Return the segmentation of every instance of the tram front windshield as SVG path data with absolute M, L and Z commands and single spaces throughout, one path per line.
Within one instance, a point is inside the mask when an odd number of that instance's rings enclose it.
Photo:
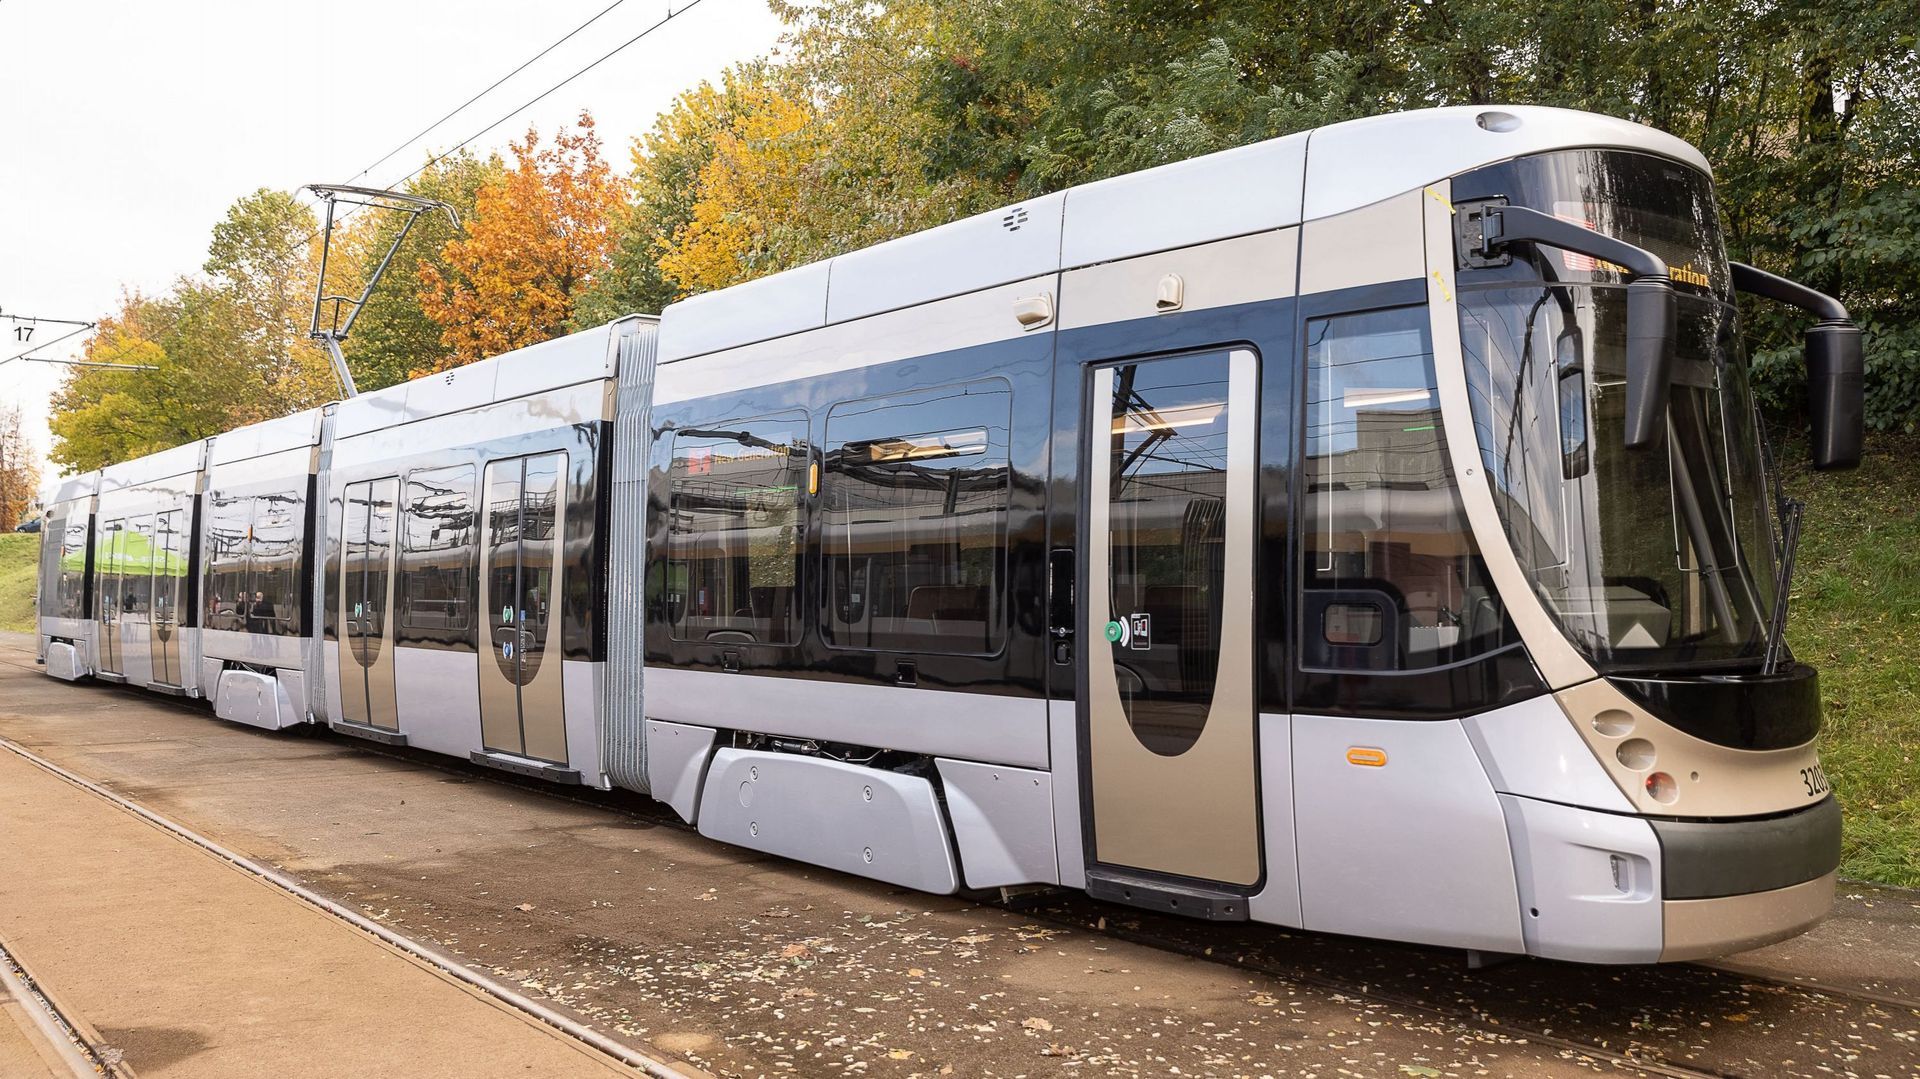
M 1462 345 L 1478 443 L 1508 538 L 1540 599 L 1568 637 L 1603 671 L 1659 673 L 1689 668 L 1744 668 L 1764 654 L 1774 594 L 1774 540 L 1753 399 L 1707 177 L 1660 158 L 1618 152 L 1578 151 L 1524 159 L 1503 166 L 1501 180 L 1511 203 L 1531 206 L 1649 249 L 1669 261 L 1680 300 L 1666 438 L 1642 449 L 1626 449 L 1626 277 L 1607 263 L 1550 248 L 1517 251 L 1511 266 L 1461 273 Z

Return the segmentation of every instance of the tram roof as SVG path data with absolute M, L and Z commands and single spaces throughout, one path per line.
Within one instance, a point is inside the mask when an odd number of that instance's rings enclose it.
M 1710 165 L 1695 148 L 1675 136 L 1629 121 L 1580 111 L 1530 106 L 1464 106 L 1402 112 L 1349 121 L 1060 191 L 671 305 L 662 313 L 660 361 L 669 362 L 1083 266 L 1294 225 L 1352 210 L 1488 164 L 1551 150 L 1586 148 L 1634 149 L 1680 160 L 1710 174 Z

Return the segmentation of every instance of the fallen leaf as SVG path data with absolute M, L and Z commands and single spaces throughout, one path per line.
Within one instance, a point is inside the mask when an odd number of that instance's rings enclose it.
M 1750 1017 L 1750 1013 L 1746 1012 L 1731 1013 L 1722 1017 L 1728 1021 L 1744 1023 L 1748 1021 Z
M 1422 1065 L 1409 1065 L 1403 1064 L 1399 1066 L 1399 1071 L 1405 1075 L 1422 1079 L 1438 1079 L 1443 1073 L 1436 1069 Z
M 918 978 L 924 976 L 926 972 L 923 968 L 910 968 L 907 973 L 909 977 Z
M 514 907 L 514 909 L 525 912 L 534 910 L 535 908 L 533 904 L 529 903 L 522 903 Z
M 1055 1029 L 1052 1023 L 1044 1018 L 1030 1017 L 1022 1021 L 1022 1026 L 1027 1029 L 1050 1032 Z
M 888 1058 L 896 1060 L 906 1060 L 912 1058 L 914 1054 L 912 1051 L 901 1049 L 895 1049 L 888 1052 Z
M 781 958 L 797 958 L 804 957 L 809 954 L 809 947 L 803 943 L 793 943 L 782 948 Z

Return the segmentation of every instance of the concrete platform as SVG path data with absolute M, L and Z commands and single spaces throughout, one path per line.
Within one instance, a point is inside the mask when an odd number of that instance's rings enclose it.
M 13 953 L 63 1014 L 81 1018 L 141 1076 L 573 1076 L 633 1074 L 629 1069 L 465 986 L 10 752 L 0 751 L 0 837 L 7 869 L 0 876 L 0 944 Z M 29 1058 L 0 1034 L 0 1061 Z

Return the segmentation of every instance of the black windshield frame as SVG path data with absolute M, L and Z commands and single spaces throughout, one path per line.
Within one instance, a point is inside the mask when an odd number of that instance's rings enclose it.
M 1759 663 L 1764 653 L 1773 589 L 1774 540 L 1751 392 L 1709 178 L 1688 166 L 1642 154 L 1593 150 L 1537 155 L 1481 170 L 1455 182 L 1454 199 L 1497 198 L 1563 216 L 1653 251 L 1670 263 L 1679 296 L 1675 367 L 1665 440 L 1649 448 L 1624 448 L 1625 273 L 1603 262 L 1544 247 L 1520 246 L 1505 266 L 1462 268 L 1458 278 L 1463 353 L 1482 461 L 1509 539 L 1542 605 L 1576 647 L 1602 671 L 1650 673 L 1742 668 Z

